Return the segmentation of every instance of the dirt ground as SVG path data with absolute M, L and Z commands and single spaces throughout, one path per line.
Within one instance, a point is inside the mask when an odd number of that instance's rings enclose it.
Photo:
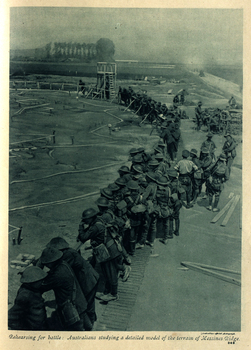
M 128 152 L 130 148 L 144 146 L 149 152 L 160 138 L 155 132 L 150 136 L 151 129 L 150 125 L 137 126 L 137 118 L 129 111 L 124 112 L 124 107 L 111 102 L 87 99 L 80 97 L 74 92 L 51 90 L 18 90 L 10 89 L 10 98 L 9 224 L 16 227 L 22 226 L 22 243 L 14 246 L 12 242 L 18 231 L 9 233 L 9 308 L 13 304 L 19 284 L 18 270 L 10 267 L 10 261 L 15 259 L 19 254 L 32 254 L 38 257 L 51 238 L 59 235 L 65 238 L 73 247 L 76 243 L 76 238 L 81 215 L 84 209 L 94 206 L 100 189 L 106 187 L 118 177 L 117 169 L 123 164 L 128 164 Z M 236 209 L 226 228 L 210 224 L 213 214 L 204 209 L 206 204 L 201 199 L 196 207 L 191 210 L 182 209 L 181 218 L 181 237 L 175 239 L 166 247 L 159 243 L 156 249 L 160 255 L 158 259 L 150 261 L 146 268 L 146 273 L 129 330 L 182 330 L 188 330 L 185 325 L 187 321 L 191 330 L 197 330 L 208 310 L 202 308 L 195 318 L 190 312 L 202 298 L 206 304 L 215 302 L 217 306 L 225 294 L 224 315 L 227 319 L 235 315 L 235 323 L 223 323 L 227 330 L 240 329 L 240 288 L 221 281 L 213 285 L 209 277 L 193 271 L 185 272 L 177 269 L 181 260 L 196 261 L 240 270 L 241 260 L 241 235 L 239 213 Z M 199 148 L 201 143 L 205 138 L 205 130 L 198 133 L 195 129 L 192 120 L 196 103 L 201 100 L 205 107 L 224 107 L 230 97 L 202 81 L 198 84 L 198 76 L 194 81 L 182 84 L 167 83 L 162 85 L 156 85 L 123 81 L 118 83 L 126 87 L 130 85 L 136 91 L 147 90 L 147 94 L 156 100 L 164 103 L 171 104 L 174 94 L 182 88 L 188 89 L 187 101 L 192 102 L 194 106 L 182 107 L 190 118 L 182 121 L 182 137 L 178 157 L 183 148 Z M 230 192 L 241 193 L 241 146 L 242 138 L 240 134 L 236 139 L 238 143 L 237 154 L 231 177 L 222 195 L 220 205 L 227 203 Z M 180 300 L 188 297 L 193 293 L 192 303 L 185 303 L 182 308 L 185 313 L 183 321 L 174 323 L 175 315 L 181 308 Z M 210 330 L 222 320 L 217 315 L 204 324 Z M 224 141 L 223 136 L 215 135 L 214 140 L 217 145 L 217 156 L 220 152 Z M 162 300 L 166 301 L 164 313 L 159 315 L 163 304 Z M 115 130 L 110 133 L 107 124 L 111 124 Z M 83 254 L 86 258 L 90 253 L 82 249 Z M 167 95 L 168 89 L 173 89 L 173 95 Z M 46 298 L 51 300 L 52 294 L 46 293 Z M 167 314 L 170 316 L 168 322 L 163 322 Z M 202 294 L 211 288 L 212 294 Z M 163 292 L 159 293 L 159 280 Z M 35 103 L 46 106 L 37 108 Z M 55 143 L 53 143 L 53 134 L 55 130 Z M 76 198 L 89 194 L 89 197 Z M 173 281 L 171 285 L 167 285 L 168 281 Z M 202 284 L 204 289 L 198 292 Z M 22 113 L 17 112 L 26 107 Z M 152 280 L 153 274 L 157 280 Z M 220 283 L 225 285 L 219 288 Z

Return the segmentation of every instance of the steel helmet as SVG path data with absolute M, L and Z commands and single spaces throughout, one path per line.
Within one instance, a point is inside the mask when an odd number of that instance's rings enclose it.
M 101 207 L 109 207 L 109 202 L 107 198 L 103 197 L 99 197 L 96 202 L 97 205 Z
M 86 209 L 84 212 L 83 210 L 82 216 L 82 220 L 88 219 L 94 217 L 98 214 L 98 211 L 97 210 L 92 208 L 90 208 Z
M 51 247 L 61 250 L 59 249 L 64 249 L 69 247 L 69 245 L 65 240 L 64 238 L 60 237 L 56 237 L 52 238 L 50 242 L 46 245 L 47 248 Z
M 41 262 L 44 264 L 51 263 L 56 261 L 60 259 L 63 255 L 63 253 L 59 250 L 55 248 L 49 247 L 50 248 L 45 248 L 42 253 L 41 258 Z
M 100 190 L 101 195 L 102 195 L 108 199 L 113 199 L 113 194 L 112 192 L 109 188 L 105 188 Z
M 20 282 L 23 283 L 31 283 L 39 281 L 43 279 L 47 276 L 47 273 L 37 266 L 32 266 L 28 267 L 24 270 L 20 279 Z

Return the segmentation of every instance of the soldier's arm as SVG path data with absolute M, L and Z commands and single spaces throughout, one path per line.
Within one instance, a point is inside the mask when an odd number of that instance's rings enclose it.
M 98 232 L 98 227 L 95 225 L 91 225 L 93 226 L 89 227 L 86 229 L 80 232 L 79 231 L 79 235 L 78 237 L 81 242 L 84 243 L 88 240 L 91 239 L 95 238 L 99 231 Z

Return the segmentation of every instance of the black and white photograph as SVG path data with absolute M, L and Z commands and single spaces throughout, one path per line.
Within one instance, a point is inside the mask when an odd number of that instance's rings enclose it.
M 8 228 L 5 266 L 8 272 L 8 305 L 5 328 L 10 338 L 19 340 L 19 335 L 34 334 L 37 341 L 46 331 L 55 342 L 62 331 L 67 340 L 108 340 L 114 344 L 122 333 L 127 340 L 148 340 L 154 347 L 166 335 L 166 347 L 171 346 L 170 340 L 187 342 L 184 348 L 193 346 L 189 339 L 201 344 L 239 345 L 239 335 L 243 331 L 242 244 L 243 174 L 243 39 L 244 12 L 242 7 L 181 8 L 130 6 L 90 7 L 30 6 L 20 4 L 9 8 L 9 59 L 8 104 L 9 108 L 8 127 Z

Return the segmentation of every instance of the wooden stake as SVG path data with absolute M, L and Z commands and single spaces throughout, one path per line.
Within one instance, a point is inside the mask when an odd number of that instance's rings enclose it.
M 241 286 L 241 281 L 231 277 L 227 276 L 211 271 L 208 269 L 203 268 L 193 264 L 182 262 L 181 265 L 182 265 L 196 271 L 201 272 L 204 274 L 220 279 L 227 282 L 235 284 L 239 286 Z
M 224 272 L 228 272 L 229 273 L 241 275 L 241 273 L 236 271 L 231 270 L 224 268 L 222 268 L 214 266 L 197 263 L 191 262 L 183 262 L 180 264 L 184 265 L 182 264 L 189 265 L 195 265 L 203 268 L 215 270 Z
M 211 221 L 211 223 L 214 223 L 218 221 L 224 213 L 228 210 L 230 206 L 233 202 L 235 197 L 232 197 L 230 200 L 224 207 Z
M 222 226 L 226 226 L 230 218 L 233 213 L 236 206 L 240 198 L 240 195 L 236 195 L 236 196 L 226 216 L 221 225 Z

